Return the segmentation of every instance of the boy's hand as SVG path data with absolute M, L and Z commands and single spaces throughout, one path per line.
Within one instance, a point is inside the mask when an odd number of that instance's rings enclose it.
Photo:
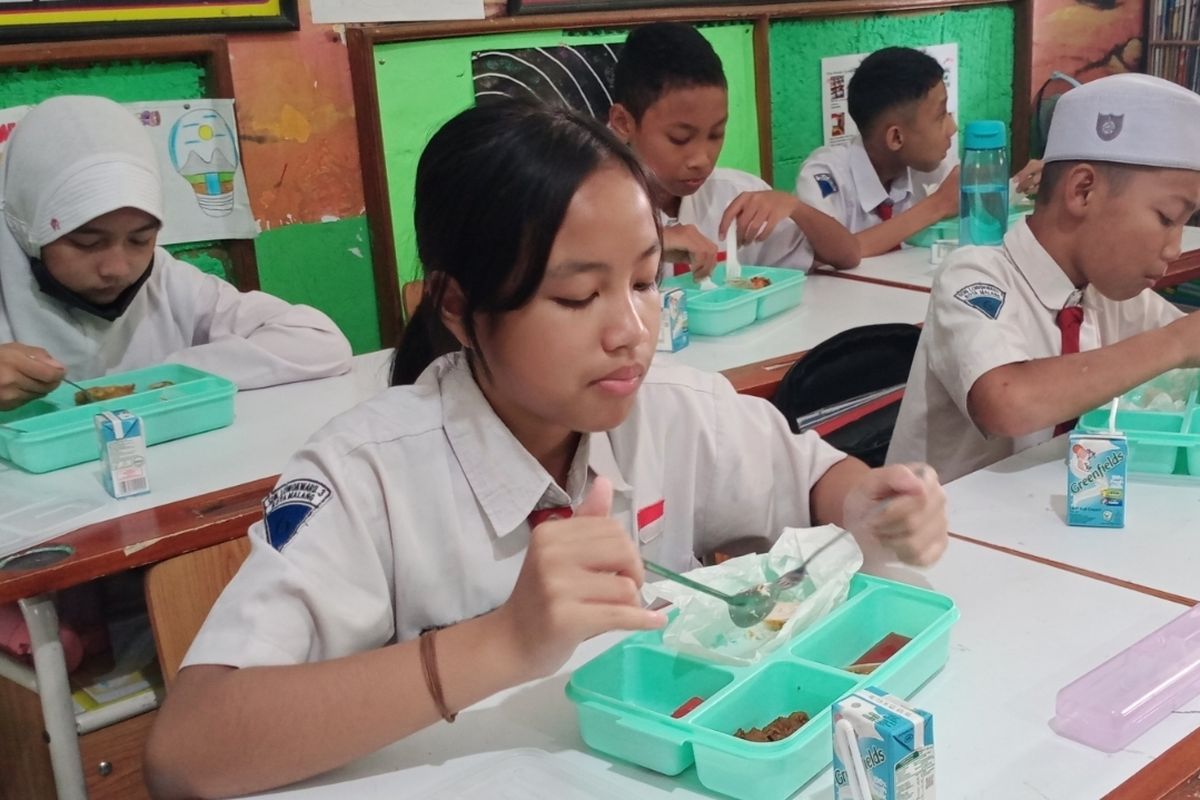
M 942 219 L 960 214 L 960 166 L 955 166 L 929 198 L 934 204 Z
M 1043 161 L 1036 159 L 1031 159 L 1014 177 L 1016 181 L 1016 191 L 1028 196 L 1036 196 L 1039 188 L 1043 169 Z
M 878 540 L 894 552 L 904 563 L 916 565 L 931 565 L 941 556 L 948 542 L 948 525 L 945 513 L 945 496 L 933 468 L 923 465 L 893 465 L 871 470 L 859 484 L 847 494 L 844 503 L 844 526 L 858 537 L 868 536 Z
M 1166 330 L 1172 333 L 1183 357 L 1183 361 L 1177 364 L 1176 368 L 1187 368 L 1200 367 L 1200 311 L 1194 311 L 1166 325 Z
M 663 229 L 663 259 L 669 263 L 686 261 L 690 265 L 695 279 L 699 280 L 711 275 L 717 263 L 719 246 L 705 236 L 693 225 L 670 225 Z
M 0 345 L 0 411 L 11 410 L 52 391 L 59 385 L 66 372 L 65 366 L 56 360 L 46 350 L 13 342 Z
M 665 615 L 644 609 L 639 589 L 644 577 L 640 553 L 623 526 L 611 517 L 612 485 L 606 478 L 598 477 L 571 519 L 547 521 L 533 529 L 525 560 L 510 598 L 499 610 L 531 678 L 552 674 L 566 661 L 579 643 L 593 636 L 613 630 L 637 630 L 659 628 L 666 622 Z
M 762 241 L 769 237 L 781 220 L 790 218 L 800 202 L 797 197 L 789 193 L 771 190 L 743 192 L 734 199 L 723 214 L 718 230 L 719 237 L 723 242 L 731 224 L 736 223 L 737 241 L 741 245 Z

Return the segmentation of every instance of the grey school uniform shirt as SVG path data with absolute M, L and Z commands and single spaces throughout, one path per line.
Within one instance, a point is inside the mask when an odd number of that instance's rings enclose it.
M 967 396 L 974 383 L 988 371 L 1008 364 L 1061 355 L 1061 332 L 1056 323 L 1057 312 L 1066 306 L 1082 304 L 1085 313 L 1080 331 L 1080 351 L 1095 349 L 1162 326 L 1182 316 L 1181 312 L 1149 288 L 1128 301 L 1109 300 L 1090 286 L 1079 291 L 1036 239 L 1023 218 L 1007 233 L 1001 247 L 965 247 L 953 252 L 933 284 L 930 304 L 887 457 L 889 463 L 926 462 L 934 467 L 943 481 L 952 480 L 1052 438 L 1053 427 L 1017 438 L 984 435 L 967 412 Z M 1047 387 L 1047 391 L 1071 392 L 1071 386 Z
M 613 516 L 622 522 L 645 556 L 678 571 L 695 566 L 697 555 L 746 534 L 776 537 L 784 527 L 810 525 L 809 490 L 843 455 L 814 434 L 792 435 L 783 417 L 767 401 L 737 394 L 724 377 L 681 367 L 655 366 L 649 372 L 627 420 L 611 431 L 585 435 L 571 468 L 566 489 L 560 488 L 493 412 L 460 353 L 437 359 L 412 386 L 394 387 L 332 420 L 293 457 L 265 504 L 265 520 L 250 528 L 251 555 L 216 603 L 183 664 L 282 665 L 329 659 L 416 637 L 424 629 L 456 623 L 493 610 L 506 601 L 515 584 L 530 536 L 529 516 L 535 509 L 579 504 L 593 475 L 605 475 L 614 484 Z

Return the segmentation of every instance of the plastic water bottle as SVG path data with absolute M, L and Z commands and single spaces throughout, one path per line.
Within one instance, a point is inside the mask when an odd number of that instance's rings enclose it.
M 960 245 L 1001 245 L 1006 230 L 1009 212 L 1008 186 L 1009 182 L 1006 151 L 1006 130 L 1003 122 L 990 120 L 968 122 L 965 132 L 965 150 L 960 169 Z

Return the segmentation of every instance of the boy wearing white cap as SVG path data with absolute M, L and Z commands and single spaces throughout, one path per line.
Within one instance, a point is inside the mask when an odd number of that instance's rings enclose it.
M 933 285 L 930 305 L 888 455 L 888 462 L 928 461 L 946 481 L 969 473 L 1068 430 L 1080 414 L 1169 369 L 1200 365 L 1200 315 L 1184 315 L 1150 289 L 1180 253 L 1183 227 L 1200 205 L 1200 96 L 1168 81 L 1142 75 L 1126 74 L 1103 78 L 1067 92 L 1058 103 L 1049 134 L 1035 212 L 1009 230 L 1001 247 L 965 247 L 954 252 Z
M 19 121 L 8 143 L 3 169 L 3 221 L 0 225 L 0 410 L 12 409 L 53 390 L 65 376 L 77 381 L 169 361 L 193 366 L 225 376 L 245 389 L 339 374 L 349 369 L 350 343 L 327 316 L 312 308 L 290 304 L 261 292 L 242 292 L 155 246 L 163 220 L 162 186 L 152 142 L 136 118 L 118 103 L 100 97 L 64 96 L 43 101 Z

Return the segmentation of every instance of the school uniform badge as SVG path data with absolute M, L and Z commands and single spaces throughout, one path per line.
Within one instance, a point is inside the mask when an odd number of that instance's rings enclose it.
M 978 282 L 966 286 L 958 290 L 954 295 L 957 299 L 993 320 L 997 319 L 1005 301 L 1006 293 L 993 284 Z
M 1114 140 L 1121 132 L 1123 128 L 1124 113 L 1120 115 L 1099 113 L 1097 117 L 1096 126 L 1096 130 L 1097 134 L 1102 141 L 1109 142 Z
M 263 500 L 264 518 L 264 526 L 268 542 L 277 550 L 282 550 L 309 516 L 326 502 L 332 493 L 328 487 L 318 481 L 302 479 L 297 479 L 286 482 L 275 489 Z
M 827 197 L 839 191 L 838 185 L 831 173 L 820 173 L 813 176 L 821 192 L 822 198 Z

